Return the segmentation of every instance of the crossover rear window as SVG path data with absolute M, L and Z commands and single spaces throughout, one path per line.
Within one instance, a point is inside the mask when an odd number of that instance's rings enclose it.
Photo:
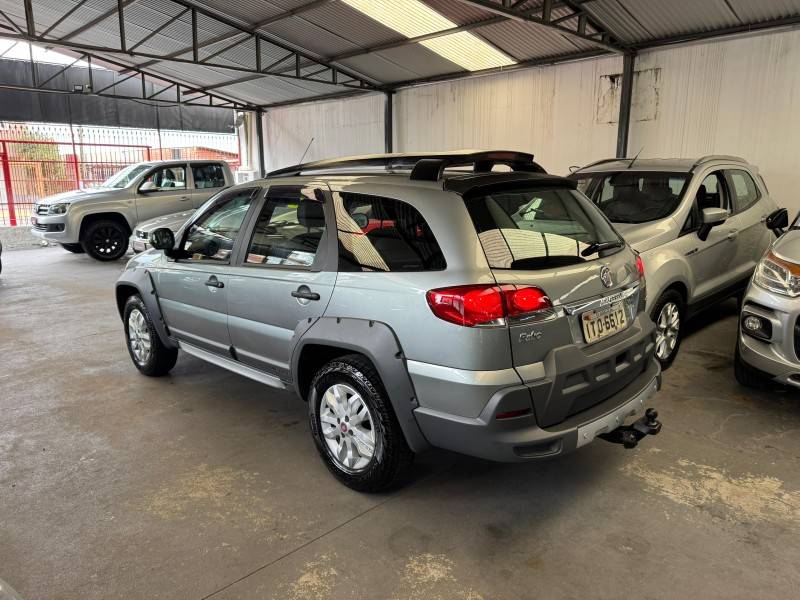
M 571 189 L 534 189 L 526 188 L 493 192 L 464 199 L 490 266 L 497 269 L 539 269 L 568 265 L 595 259 L 603 248 L 620 247 L 625 244 L 601 213 L 583 194 Z

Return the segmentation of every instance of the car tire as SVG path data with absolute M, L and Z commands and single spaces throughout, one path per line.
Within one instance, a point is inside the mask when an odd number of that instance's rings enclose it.
M 104 219 L 92 222 L 85 228 L 81 242 L 81 245 L 85 252 L 95 259 L 101 261 L 112 261 L 117 260 L 127 253 L 129 238 L 129 234 L 124 226 L 117 221 Z
M 312 435 L 319 453 L 330 472 L 345 485 L 359 492 L 378 492 L 386 490 L 400 483 L 410 471 L 414 456 L 406 441 L 379 376 L 373 365 L 361 355 L 351 354 L 332 360 L 317 372 L 311 383 L 308 400 L 309 416 Z
M 668 290 L 661 295 L 651 311 L 651 317 L 656 326 L 656 343 L 655 354 L 663 370 L 668 369 L 674 361 L 680 346 L 684 329 L 684 317 L 686 313 L 685 306 L 682 296 L 676 290 Z
M 138 370 L 145 375 L 153 377 L 164 376 L 175 366 L 178 355 L 178 350 L 164 345 L 155 329 L 152 319 L 141 297 L 136 294 L 129 297 L 125 304 L 123 312 L 123 319 L 126 344 L 131 358 Z
M 741 356 L 740 349 L 740 345 L 737 339 L 734 361 L 734 374 L 738 383 L 746 387 L 764 390 L 770 387 L 768 378 L 765 374 L 745 363 Z
M 85 251 L 83 247 L 79 242 L 75 244 L 61 244 L 62 247 L 69 252 L 77 254 L 84 253 Z

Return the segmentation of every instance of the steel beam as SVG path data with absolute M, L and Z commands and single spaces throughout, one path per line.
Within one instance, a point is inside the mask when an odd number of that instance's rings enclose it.
M 67 41 L 85 32 L 94 27 L 101 22 L 114 15 L 119 11 L 120 7 L 124 8 L 137 0 L 121 0 L 115 7 L 101 14 L 61 37 L 56 40 L 53 40 L 53 43 Z M 31 37 L 36 37 L 35 35 Z
M 616 157 L 623 158 L 627 156 L 630 124 L 634 70 L 636 54 L 632 53 L 625 53 L 623 60 L 623 69 L 620 92 L 620 106 L 619 111 L 617 140 Z
M 259 162 L 259 177 L 262 178 L 266 176 L 265 161 L 265 150 L 263 124 L 263 110 L 259 109 L 255 112 L 256 124 L 256 128 Z
M 391 92 L 386 92 L 385 95 L 384 131 L 384 138 L 385 152 L 389 153 L 393 152 L 393 98 L 394 94 Z

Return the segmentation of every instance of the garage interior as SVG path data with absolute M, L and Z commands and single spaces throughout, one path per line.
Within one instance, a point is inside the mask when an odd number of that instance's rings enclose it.
M 25 598 L 443 598 L 614 597 L 625 593 L 657 598 L 791 598 L 800 587 L 800 484 L 797 392 L 789 388 L 756 390 L 739 385 L 732 374 L 740 311 L 732 298 L 690 320 L 682 347 L 654 401 L 665 429 L 633 451 L 600 442 L 554 460 L 502 465 L 436 449 L 417 457 L 413 480 L 399 490 L 375 495 L 359 494 L 334 481 L 319 460 L 308 432 L 306 406 L 296 398 L 183 354 L 168 378 L 144 378 L 130 365 L 113 291 L 124 262 L 102 263 L 52 247 L 14 247 L 4 241 L 0 297 L 0 577 Z M 66 113 L 90 126 L 97 115 L 139 110 L 138 127 L 179 108 L 192 124 L 226 111 L 238 136 L 242 182 L 297 162 L 349 155 L 479 148 L 530 151 L 549 173 L 567 175 L 572 167 L 611 157 L 698 157 L 711 154 L 742 155 L 764 175 L 771 196 L 794 217 L 800 208 L 793 186 L 800 164 L 800 116 L 794 104 L 800 84 L 800 3 L 795 0 L 732 0 L 656 2 L 649 0 L 423 0 L 437 18 L 398 18 L 388 2 L 348 0 L 0 0 L 0 39 L 56 50 L 70 59 L 57 68 L 33 60 L 0 67 L 0 119 L 31 122 Z M 2 233 L 29 228 L 22 219 Z

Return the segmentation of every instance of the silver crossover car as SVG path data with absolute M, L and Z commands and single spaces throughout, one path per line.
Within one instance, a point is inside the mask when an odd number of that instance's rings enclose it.
M 771 381 L 777 383 L 800 387 L 800 290 L 800 214 L 791 227 L 774 242 L 758 264 L 743 301 L 735 360 L 735 374 L 738 381 L 744 385 L 761 387 Z M 780 230 L 786 227 L 788 221 L 786 210 L 769 217 L 774 226 Z
M 153 251 L 134 256 L 116 284 L 116 298 L 131 359 L 142 373 L 152 376 L 167 374 L 177 360 L 179 350 L 277 388 L 290 388 L 307 402 L 311 430 L 321 456 L 332 473 L 348 486 L 364 491 L 386 488 L 407 469 L 415 452 L 434 446 L 498 461 L 522 461 L 559 455 L 586 445 L 598 437 L 633 448 L 643 436 L 660 431 L 653 409 L 628 426 L 623 422 L 640 411 L 660 386 L 660 367 L 654 359 L 655 329 L 644 309 L 646 292 L 642 263 L 596 207 L 575 190 L 575 182 L 546 174 L 531 155 L 513 152 L 462 152 L 443 154 L 381 155 L 312 163 L 275 171 L 267 179 L 235 186 L 211 200 L 191 218 L 177 239 L 167 227 L 150 232 Z M 492 172 L 493 165 L 511 166 L 511 172 Z M 469 165 L 472 171 L 446 170 Z
M 156 229 L 161 228 L 168 228 L 176 235 L 180 229 L 193 214 L 196 210 L 192 210 L 184 211 L 159 217 L 137 224 L 133 233 L 130 238 L 130 246 L 134 253 L 139 253 L 150 249 L 149 238 L 150 233 Z
M 31 218 L 32 232 L 35 236 L 61 245 L 72 253 L 86 252 L 94 258 L 103 261 L 120 259 L 128 250 L 128 239 L 137 223 L 159 216 L 198 207 L 216 193 L 234 182 L 229 166 L 223 161 L 195 160 L 177 160 L 172 161 L 151 161 L 128 166 L 97 187 L 58 194 L 37 201 Z
M 756 167 L 739 158 L 727 156 L 709 156 L 698 159 L 610 159 L 597 162 L 578 170 L 570 176 L 578 181 L 578 187 L 603 211 L 643 260 L 648 282 L 647 310 L 657 327 L 656 355 L 664 369 L 671 365 L 679 349 L 685 320 L 701 309 L 729 297 L 742 294 L 758 261 L 774 237 L 765 224 L 766 219 L 777 207 Z

